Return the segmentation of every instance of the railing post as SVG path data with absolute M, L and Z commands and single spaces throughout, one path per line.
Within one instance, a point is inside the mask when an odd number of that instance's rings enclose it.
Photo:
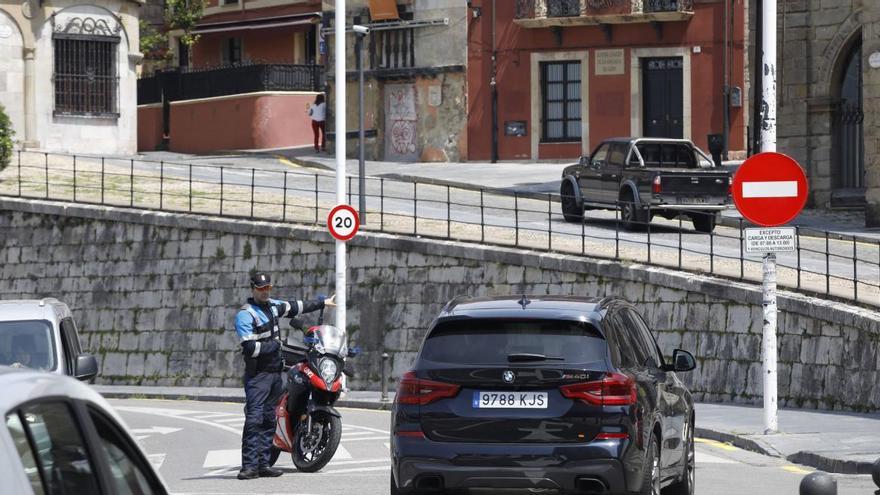
M 22 194 L 22 181 L 21 158 L 21 150 L 18 150 L 18 154 L 17 152 L 18 158 L 17 162 L 18 168 L 18 196 L 20 197 Z
M 585 215 L 582 214 L 581 219 L 581 229 L 582 251 L 581 255 L 585 255 L 585 226 L 586 220 Z
M 131 159 L 130 162 L 130 206 L 134 207 L 133 206 L 134 202 L 134 166 L 133 159 Z
M 614 260 L 620 260 L 619 251 L 619 235 L 620 217 L 619 219 L 620 211 L 620 203 L 618 200 L 615 210 L 615 223 L 614 221 L 615 227 L 615 255 Z
M 252 168 L 251 186 L 250 211 L 250 218 L 254 218 L 254 210 L 255 188 L 255 168 Z
M 49 197 L 49 174 L 48 157 L 48 153 L 44 153 L 45 173 L 45 188 L 46 186 L 45 198 L 48 199 Z
M 447 217 L 447 239 L 451 238 L 451 206 L 450 191 L 450 187 L 448 184 L 446 187 L 446 195 Z
M 830 264 L 829 241 L 829 233 L 826 229 L 825 234 L 825 244 L 826 266 L 826 294 L 830 294 Z
M 101 204 L 104 204 L 104 199 L 105 179 L 105 159 L 103 156 L 101 159 Z
M 221 188 L 220 201 L 220 214 L 222 217 L 223 213 L 224 191 L 224 167 L 221 166 L 220 169 Z
M 552 250 L 552 199 L 551 194 L 547 193 L 548 203 L 548 252 Z
M 484 189 L 480 187 L 480 213 L 481 221 L 480 226 L 481 224 L 481 243 L 485 243 L 485 227 L 484 204 Z
M 380 232 L 384 231 L 384 178 L 380 178 Z
M 651 229 L 650 214 L 648 214 L 648 219 L 646 223 L 647 231 L 647 263 L 650 264 L 651 262 Z M 635 207 L 635 203 L 633 206 Z
M 682 229 L 683 227 L 681 214 L 678 217 L 679 222 L 678 237 L 678 269 L 681 270 L 682 266 Z
M 315 173 L 315 223 L 318 224 L 319 222 L 319 175 Z
M 743 220 L 741 216 L 739 219 L 739 249 L 740 271 L 740 280 L 744 279 L 744 264 L 743 241 Z
M 714 229 L 712 229 L 709 234 L 710 236 L 710 274 L 714 274 Z
M 413 235 L 417 235 L 417 182 L 413 182 L 413 220 L 414 224 Z
M 73 201 L 75 204 L 76 200 L 76 188 L 77 190 L 76 183 L 77 170 L 76 165 L 76 155 L 73 155 L 73 178 L 72 182 L 73 186 Z
M 801 289 L 801 246 L 799 228 L 798 226 L 795 226 L 796 235 L 795 238 L 797 245 L 796 249 L 797 261 L 797 289 Z
M 858 274 L 857 265 L 858 261 L 857 254 L 857 247 L 856 238 L 853 234 L 853 269 L 854 291 L 854 301 L 858 302 Z
M 164 161 L 160 161 L 160 210 L 163 210 L 164 202 Z
M 286 221 L 286 205 L 287 187 L 288 175 L 288 171 L 284 171 L 283 192 L 282 221 Z
M 519 218 L 518 211 L 518 196 L 517 192 L 514 192 L 514 198 L 515 220 L 515 246 L 518 247 L 519 245 L 519 221 L 518 216 Z
M 192 210 L 192 201 L 193 197 L 192 180 L 192 164 L 188 164 L 188 210 L 191 214 Z

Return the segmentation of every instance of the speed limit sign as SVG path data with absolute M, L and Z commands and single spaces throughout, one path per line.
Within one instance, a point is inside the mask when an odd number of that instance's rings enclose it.
M 341 204 L 333 208 L 330 212 L 327 219 L 328 229 L 331 235 L 339 241 L 347 241 L 354 237 L 359 228 L 360 224 L 357 212 L 354 208 L 346 204 Z

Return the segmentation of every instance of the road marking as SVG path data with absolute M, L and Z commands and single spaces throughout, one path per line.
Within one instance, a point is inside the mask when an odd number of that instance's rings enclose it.
M 239 469 L 241 460 L 241 449 L 226 449 L 224 450 L 212 450 L 207 452 L 202 467 L 205 469 L 221 469 L 226 470 L 234 468 Z M 340 461 L 345 462 L 352 459 L 351 453 L 340 444 L 330 463 L 331 464 Z M 276 464 L 277 465 L 292 465 L 292 459 L 288 453 L 282 452 Z M 215 475 L 210 473 L 203 476 Z
M 193 422 L 221 429 L 238 436 L 242 436 L 242 430 L 233 428 L 225 425 L 200 419 L 193 417 L 187 417 L 186 414 L 199 413 L 198 411 L 185 411 L 169 409 L 162 409 L 143 407 L 135 407 L 119 406 L 114 408 L 119 411 L 153 415 L 169 418 L 179 419 Z
M 359 437 L 347 439 L 343 439 L 342 441 L 347 442 L 364 441 L 375 440 L 384 440 L 388 438 L 383 436 L 384 437 Z
M 316 474 L 339 474 L 360 472 L 379 471 L 390 471 L 390 463 L 389 465 L 381 466 L 358 468 L 344 469 L 321 471 Z
M 351 425 L 345 425 L 346 428 L 349 428 L 362 430 L 389 435 L 390 431 L 373 428 L 363 426 Z
M 707 439 L 699 438 L 695 438 L 696 442 L 724 450 L 730 451 L 734 451 L 741 450 L 736 447 L 729 444 Z
M 807 469 L 792 465 L 781 466 L 783 470 L 797 474 L 808 474 L 813 472 L 813 470 Z
M 243 415 L 240 413 L 202 413 L 195 417 L 199 419 L 207 419 L 225 417 L 240 417 Z
M 148 436 L 152 434 L 157 433 L 164 435 L 182 430 L 182 428 L 165 427 L 155 426 L 154 427 L 146 428 L 134 429 L 130 430 L 131 433 L 137 435 L 141 435 L 144 437 Z
M 359 460 L 335 461 L 335 457 L 327 466 L 347 465 L 358 464 L 364 464 L 380 462 L 388 463 L 390 462 L 388 457 L 382 457 L 384 458 L 379 458 Z
M 759 182 L 742 182 L 742 198 L 765 198 L 788 197 L 798 197 L 798 181 L 761 181 Z
M 729 459 L 718 457 L 701 452 L 697 451 L 695 454 L 695 460 L 697 464 L 736 464 L 737 462 Z
M 277 158 L 280 162 L 288 166 L 296 168 L 305 168 L 293 162 L 284 156 L 278 155 Z
M 245 420 L 245 418 L 240 416 L 239 417 L 226 419 L 221 419 L 215 420 L 215 422 L 220 423 L 235 423 L 239 422 L 243 423 Z
M 147 456 L 149 461 L 152 466 L 156 471 L 160 470 L 165 460 L 166 454 L 162 453 L 163 454 L 151 454 Z
M 374 433 L 373 432 L 365 431 L 355 431 L 347 430 L 343 429 L 342 435 L 345 437 L 355 436 L 374 435 Z

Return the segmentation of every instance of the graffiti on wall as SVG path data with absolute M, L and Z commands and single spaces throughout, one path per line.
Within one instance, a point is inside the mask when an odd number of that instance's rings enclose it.
M 417 147 L 417 122 L 415 92 L 414 85 L 410 84 L 385 85 L 385 112 L 386 116 L 385 139 L 385 156 L 387 160 L 413 161 L 418 158 Z

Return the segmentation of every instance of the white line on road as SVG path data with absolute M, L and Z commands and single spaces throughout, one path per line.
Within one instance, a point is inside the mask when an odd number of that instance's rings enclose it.
M 379 471 L 390 471 L 390 465 L 383 466 L 367 467 L 359 468 L 343 469 L 322 471 L 316 474 L 339 474 L 360 472 Z
M 155 470 L 160 470 L 165 460 L 166 454 L 162 453 L 163 454 L 151 454 L 147 456 L 150 463 Z
M 367 437 L 345 438 L 344 439 L 344 436 L 342 441 L 347 442 L 362 441 L 375 440 L 386 440 L 388 436 L 384 436 L 382 437 Z
M 241 429 L 238 429 L 214 422 L 203 420 L 193 417 L 188 417 L 184 415 L 192 412 L 190 411 L 170 410 L 154 408 L 140 407 L 133 407 L 119 406 L 114 408 L 118 411 L 120 411 L 152 415 L 189 421 L 221 429 L 239 436 L 243 435 Z
M 742 194 L 743 198 L 763 198 L 786 197 L 798 197 L 798 181 L 767 181 L 765 182 L 742 182 Z

